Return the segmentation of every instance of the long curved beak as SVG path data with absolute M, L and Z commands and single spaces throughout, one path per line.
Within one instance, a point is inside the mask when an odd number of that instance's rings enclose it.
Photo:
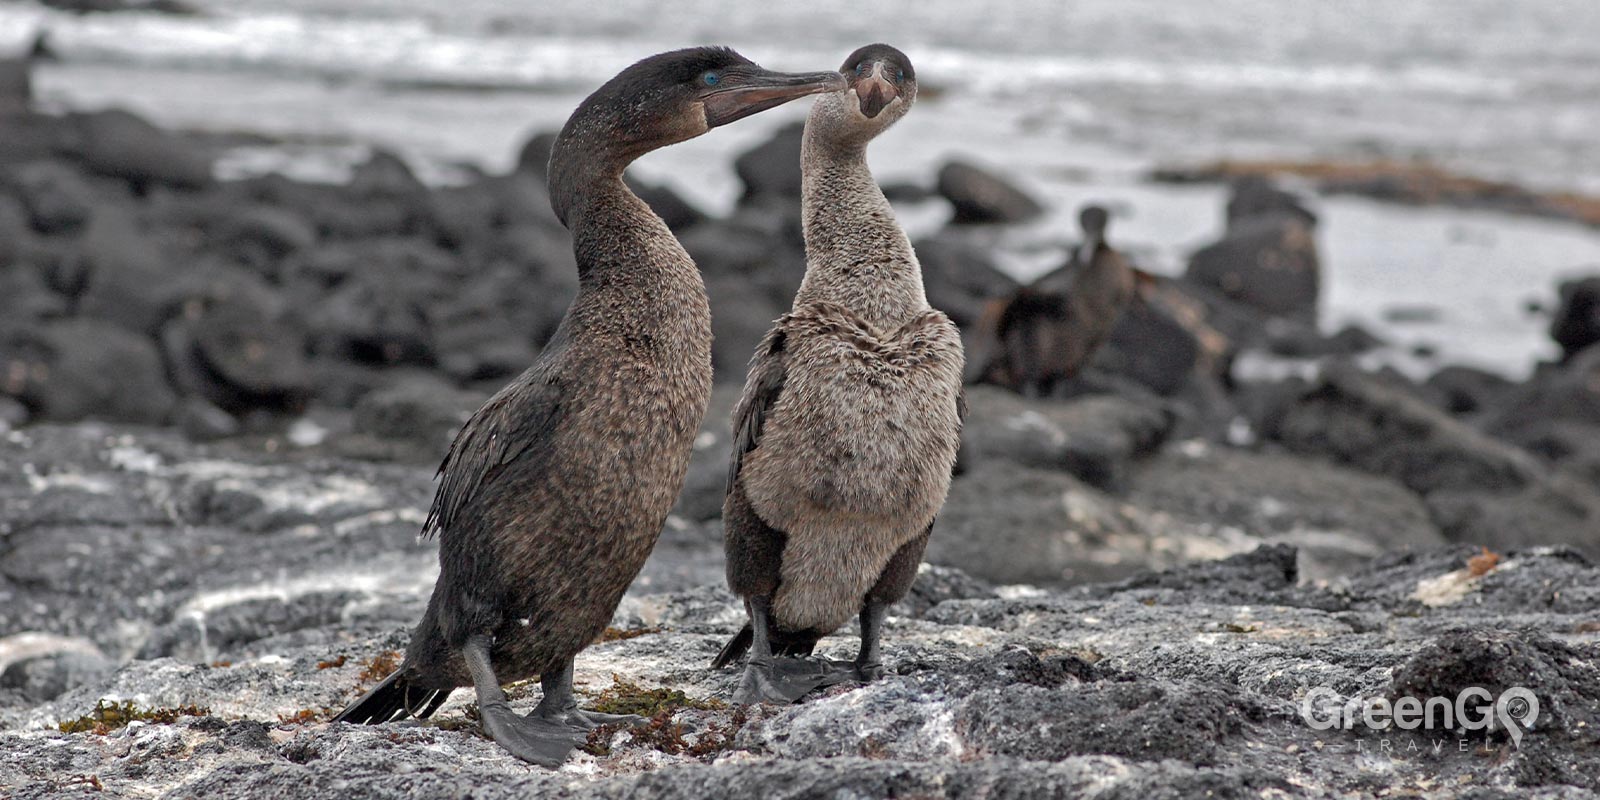
M 784 73 L 758 69 L 754 71 L 728 77 L 727 82 L 733 84 L 702 97 L 707 125 L 714 128 L 778 106 L 795 99 L 813 94 L 843 90 L 846 86 L 845 78 L 839 72 Z

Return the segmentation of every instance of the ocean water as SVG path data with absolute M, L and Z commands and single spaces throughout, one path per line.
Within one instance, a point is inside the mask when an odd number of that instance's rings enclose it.
M 1485 177 L 1600 194 L 1600 4 L 1591 0 L 1344 0 L 1340 2 L 1105 0 L 929 0 L 899 4 L 815 0 L 802 4 L 669 0 L 193 0 L 205 13 L 191 18 L 132 13 L 75 17 L 20 2 L 0 2 L 0 48 L 20 46 L 45 29 L 62 61 L 41 67 L 36 81 L 46 103 L 63 109 L 124 105 L 176 127 L 276 133 L 288 144 L 232 152 L 221 167 L 234 175 L 276 169 L 313 177 L 334 175 L 373 144 L 402 152 L 431 180 L 450 181 L 461 164 L 504 169 L 528 133 L 558 126 L 581 97 L 631 61 L 659 50 L 699 43 L 729 44 L 770 68 L 801 70 L 835 67 L 856 45 L 887 40 L 912 56 L 924 92 L 915 111 L 873 146 L 872 161 L 881 178 L 924 181 L 953 154 L 1002 168 L 1053 205 L 1055 214 L 996 243 L 1010 269 L 1022 276 L 1051 266 L 1071 237 L 1074 206 L 1090 199 L 1116 206 L 1115 237 L 1155 271 L 1180 270 L 1185 254 L 1218 233 L 1222 196 L 1216 188 L 1151 186 L 1140 178 L 1152 165 L 1235 157 L 1423 160 Z M 1519 373 L 1550 352 L 1539 318 L 1522 311 L 1529 300 L 1548 301 L 1557 277 L 1600 265 L 1600 232 L 1569 224 L 1436 209 L 1407 209 L 1353 200 L 1324 202 L 1328 324 L 1363 320 L 1403 344 L 1426 343 L 1448 359 Z M 738 192 L 728 157 L 804 111 L 800 102 L 645 158 L 638 171 L 669 182 L 712 211 L 728 209 Z M 1421 304 L 1438 309 L 1432 321 L 1407 325 L 1389 323 L 1386 308 Z M 934 228 L 936 212 L 907 209 L 910 227 Z

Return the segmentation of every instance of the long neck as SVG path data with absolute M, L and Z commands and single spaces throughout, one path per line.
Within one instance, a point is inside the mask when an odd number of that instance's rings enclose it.
M 687 345 L 709 349 L 709 317 L 703 281 L 691 258 L 658 215 L 622 182 L 623 164 L 596 157 L 579 146 L 559 144 L 552 154 L 550 184 L 553 207 L 571 232 L 579 276 L 579 297 L 573 308 L 577 323 L 591 329 L 609 329 L 631 336 L 645 329 L 672 338 L 681 333 Z M 700 336 L 700 328 L 705 328 L 704 343 L 687 342 Z
M 895 327 L 928 308 L 920 267 L 909 241 L 865 163 L 865 143 L 841 143 L 820 135 L 815 111 L 804 132 L 802 147 L 802 214 L 807 257 L 806 273 L 795 301 L 796 305 L 822 301 L 838 304 L 880 326 Z

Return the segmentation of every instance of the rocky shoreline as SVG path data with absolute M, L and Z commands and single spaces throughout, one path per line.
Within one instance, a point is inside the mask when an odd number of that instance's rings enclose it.
M 1200 793 L 1313 797 L 1410 793 L 1431 797 L 1589 796 L 1600 773 L 1600 569 L 1571 548 L 1516 548 L 1487 557 L 1469 545 L 1395 543 L 1391 529 L 1372 530 L 1377 558 L 1345 551 L 1339 577 L 1311 581 L 1300 567 L 1334 532 L 1305 536 L 1306 547 L 1265 543 L 1235 556 L 1069 588 L 997 587 L 950 567 L 924 566 L 912 597 L 894 611 L 885 641 L 890 677 L 869 687 L 838 687 L 791 708 L 728 709 L 738 671 L 706 667 L 741 613 L 719 581 L 718 527 L 676 519 L 602 640 L 579 658 L 579 687 L 599 708 L 643 710 L 655 720 L 644 732 L 604 731 L 557 773 L 521 764 L 475 733 L 469 693 L 461 693 L 427 725 L 331 726 L 326 717 L 387 669 L 426 600 L 433 550 L 414 535 L 431 486 L 427 469 L 306 455 L 267 456 L 228 444 L 196 445 L 171 432 L 80 424 L 13 431 L 0 447 L 22 473 L 0 483 L 8 510 L 3 629 L 35 632 L 0 640 L 0 790 L 10 796 L 319 797 L 523 796 L 610 797 L 645 791 L 664 797 L 1067 795 L 1188 797 Z M 1517 684 L 1534 688 L 1546 715 L 1514 745 L 1503 731 L 1314 731 L 1299 716 L 1307 692 L 1323 686 L 1343 697 L 1453 696 L 1472 685 L 1497 693 Z M 1185 486 L 1163 499 L 1146 487 L 1130 495 L 1148 520 L 1204 495 Z M 1062 473 L 1042 471 L 1062 507 L 1082 506 L 1082 493 Z M 1012 520 L 996 519 L 984 531 L 945 530 L 941 541 L 1015 535 Z M 1259 487 L 1258 515 L 1275 496 L 1303 520 L 1319 516 L 1276 488 Z M 854 645 L 847 631 L 824 642 L 822 653 L 846 657 Z M 1221 454 L 1170 454 L 1162 471 Z M 1030 496 L 1031 483 L 1012 476 L 1012 506 Z M 518 708 L 536 703 L 536 688 L 512 692 Z M 1413 500 L 1410 526 L 1426 529 L 1425 511 Z
M 0 101 L 0 531 L 0 796 L 385 797 L 546 795 L 558 797 L 982 796 L 1276 796 L 1583 797 L 1600 788 L 1600 616 L 1600 275 L 1564 284 L 1550 332 L 1565 354 L 1521 383 L 1455 366 L 1420 381 L 1362 364 L 1375 336 L 1319 329 L 1315 211 L 1306 200 L 1254 179 L 1236 185 L 1223 238 L 1195 254 L 1184 277 L 1150 280 L 1089 369 L 1055 398 L 1026 399 L 998 386 L 972 386 L 962 466 L 913 595 L 894 615 L 884 642 L 892 677 L 869 687 L 841 687 L 791 708 L 737 712 L 724 706 L 737 674 L 705 666 L 741 615 L 722 585 L 720 509 L 731 406 L 754 342 L 788 303 L 801 275 L 796 131 L 788 128 L 735 162 L 747 192 L 729 218 L 709 217 L 662 186 L 636 187 L 673 227 L 704 272 L 715 315 L 717 389 L 677 511 L 604 640 L 578 659 L 580 687 L 596 702 L 654 713 L 650 729 L 603 734 L 559 773 L 528 768 L 476 735 L 464 693 L 428 725 L 354 728 L 324 721 L 384 669 L 420 613 L 436 569 L 433 545 L 415 541 L 439 455 L 464 416 L 534 357 L 575 290 L 569 239 L 550 213 L 542 176 L 550 137 L 530 139 L 515 171 L 445 188 L 424 186 L 400 159 L 378 152 L 344 184 L 213 179 L 209 148 L 120 111 L 42 115 Z M 961 208 L 951 226 L 917 242 L 931 301 L 958 321 L 980 350 L 993 303 L 1018 289 L 985 249 L 984 229 L 1038 214 L 1038 204 L 994 174 L 952 163 L 925 187 L 895 187 L 896 196 Z M 1341 697 L 1451 694 L 1477 684 L 1497 692 L 1525 681 L 1550 713 L 1516 745 L 1502 732 L 1449 739 L 1439 752 L 1391 752 L 1396 736 L 1310 729 L 1296 710 L 1310 690 L 1326 685 Z M 1247 358 L 1291 365 L 1273 378 L 1236 369 Z M 823 651 L 849 651 L 843 634 Z

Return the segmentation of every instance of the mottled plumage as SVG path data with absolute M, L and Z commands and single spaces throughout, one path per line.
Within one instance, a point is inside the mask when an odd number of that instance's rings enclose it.
M 728 49 L 704 48 L 655 56 L 631 67 L 595 92 L 572 116 L 554 144 L 549 181 L 553 208 L 572 232 L 580 282 L 576 298 L 535 364 L 482 407 L 459 432 L 439 470 L 441 482 L 423 532 L 440 536 L 440 577 L 400 669 L 379 689 L 341 714 L 340 719 L 372 723 L 419 710 L 418 697 L 436 707 L 437 692 L 474 684 L 486 732 L 521 758 L 544 764 L 560 762 L 579 735 L 572 731 L 603 720 L 577 709 L 571 693 L 572 658 L 598 637 L 650 552 L 683 483 L 691 449 L 711 388 L 710 315 L 705 289 L 695 265 L 661 219 L 622 183 L 623 167 L 646 151 L 692 137 L 772 103 L 838 86 L 836 73 L 791 76 L 766 72 Z M 546 694 L 538 709 L 526 718 L 510 714 L 500 684 L 539 675 Z
M 730 587 L 752 602 L 751 615 L 763 614 L 775 652 L 801 654 L 857 614 L 878 613 L 908 590 L 934 518 L 945 499 L 960 439 L 962 348 L 958 329 L 943 313 L 928 307 L 916 256 L 866 165 L 865 146 L 908 110 L 915 93 L 914 76 L 903 54 L 880 44 L 854 53 L 843 70 L 854 77 L 849 90 L 819 98 L 808 118 L 802 146 L 802 196 L 808 269 L 792 310 L 777 321 L 752 358 L 746 390 L 735 412 L 735 444 L 724 511 Z M 737 636 L 716 662 L 728 663 L 763 632 Z M 763 655 L 752 654 L 752 670 Z

